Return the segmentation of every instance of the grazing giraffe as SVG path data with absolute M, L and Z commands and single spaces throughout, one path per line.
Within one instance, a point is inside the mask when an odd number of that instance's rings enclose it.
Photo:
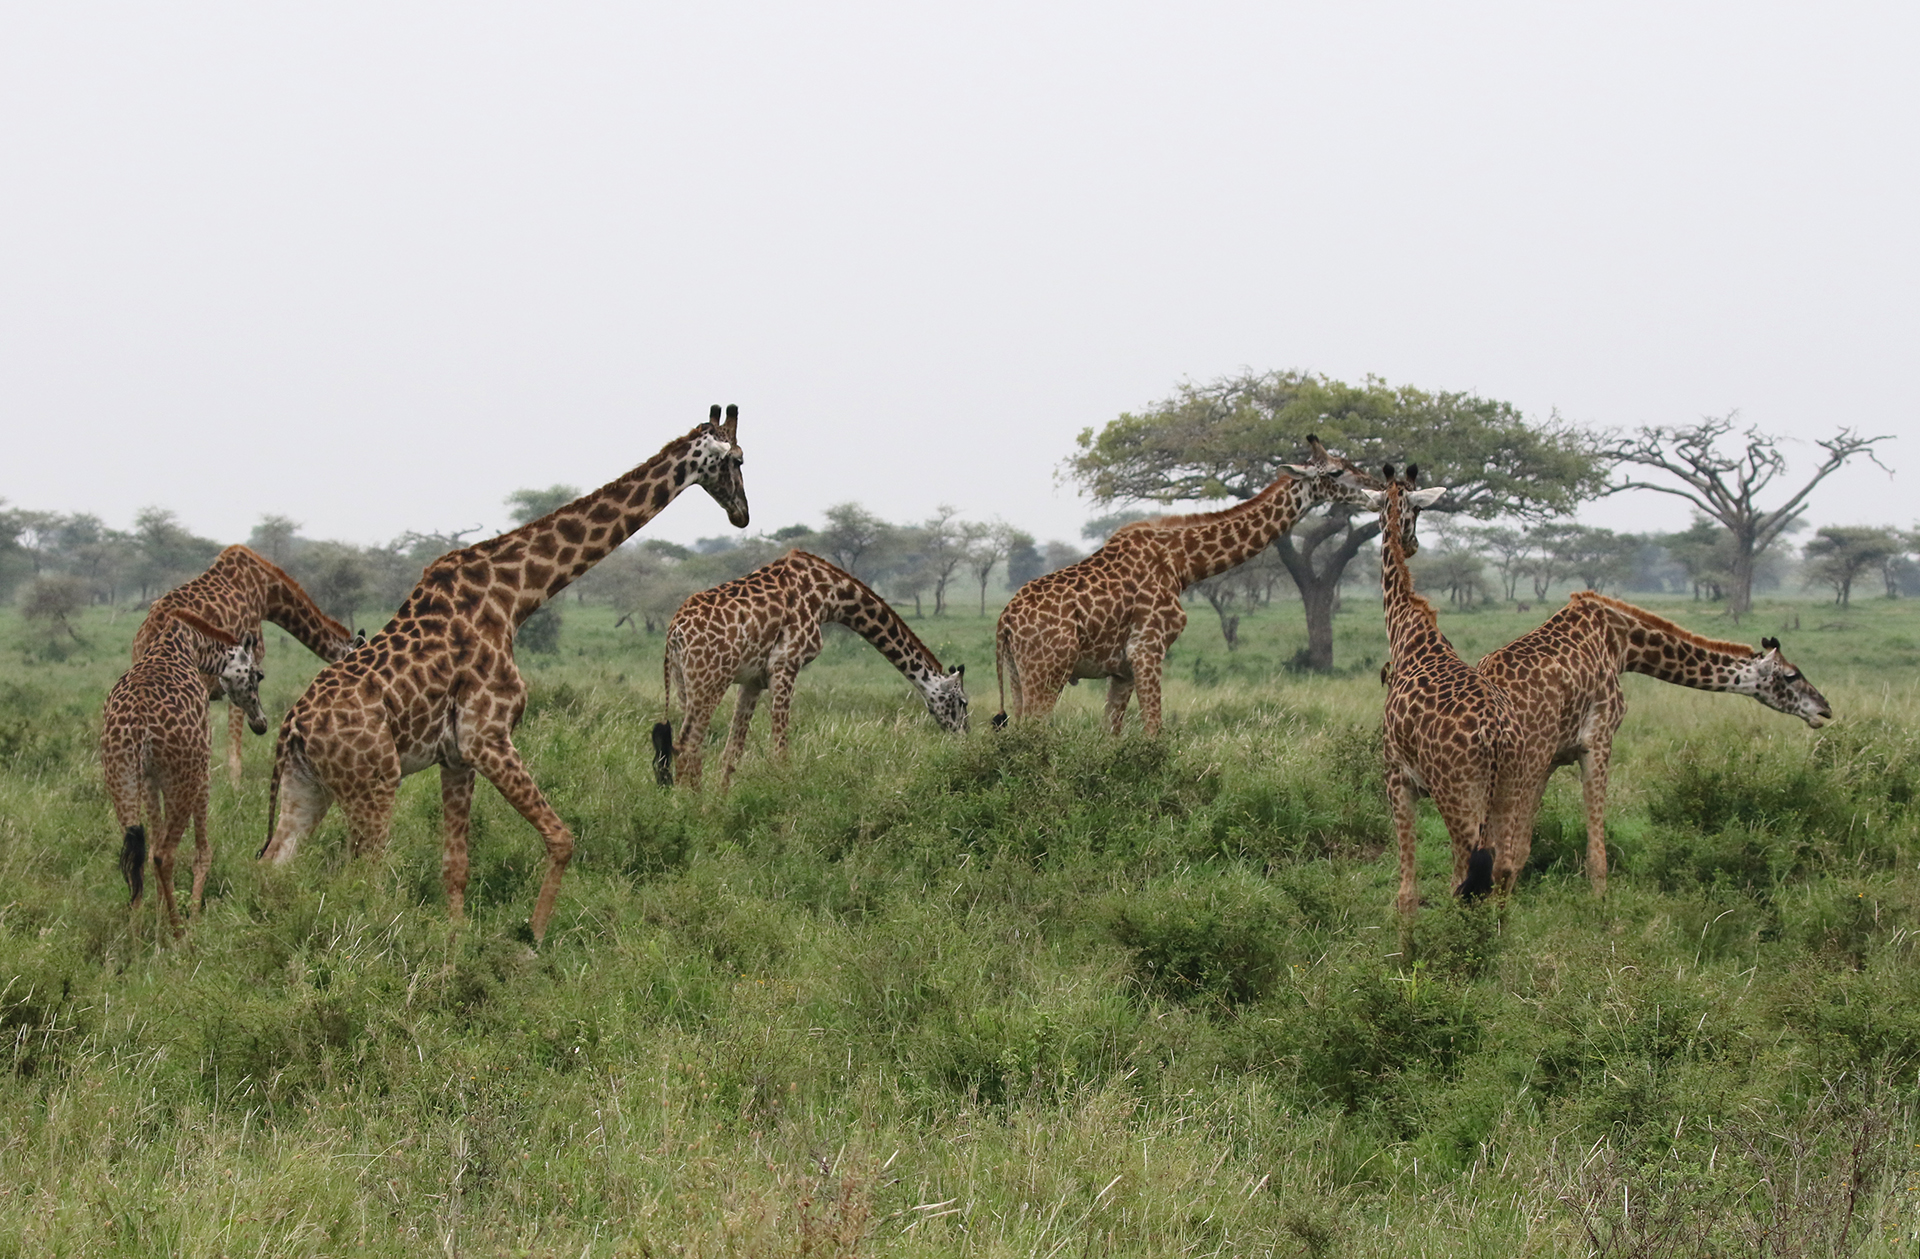
M 176 608 L 187 610 L 205 622 L 236 636 L 250 632 L 259 637 L 263 620 L 279 626 L 325 661 L 336 662 L 366 641 L 364 633 L 356 635 L 321 611 L 295 580 L 277 566 L 245 546 L 226 547 L 205 572 L 156 599 L 134 637 L 132 659 L 138 661 Z M 237 787 L 241 781 L 243 712 L 235 706 L 230 713 L 227 762 L 231 782 Z M 257 663 L 264 669 L 264 642 L 262 638 Z
M 1128 702 L 1137 690 L 1143 726 L 1153 736 L 1161 726 L 1161 676 L 1166 654 L 1187 624 L 1181 596 L 1185 588 L 1251 559 L 1321 502 L 1369 503 L 1364 492 L 1378 483 L 1345 461 L 1329 455 L 1314 436 L 1308 437 L 1313 459 L 1307 465 L 1282 465 L 1281 475 L 1252 499 L 1223 511 L 1169 516 L 1122 526 L 1092 556 L 1022 584 L 1003 609 L 996 629 L 996 664 L 1003 706 L 993 725 L 1047 716 L 1070 680 L 1107 677 L 1106 721 L 1111 734 L 1121 732 Z
M 1407 560 L 1417 549 L 1417 513 L 1445 494 L 1444 488 L 1414 490 L 1417 469 L 1409 464 L 1404 482 L 1387 466 L 1387 489 L 1372 496 L 1382 515 L 1382 590 L 1391 661 L 1382 674 L 1389 687 L 1383 720 L 1386 782 L 1398 843 L 1400 882 L 1397 904 L 1402 917 L 1410 917 L 1418 907 L 1415 861 L 1415 806 L 1419 793 L 1431 795 L 1448 829 L 1454 857 L 1453 885 L 1463 897 L 1490 891 L 1494 859 L 1489 823 L 1511 789 L 1506 771 L 1516 746 L 1517 726 L 1507 696 L 1462 660 L 1440 630 L 1432 604 L 1415 592 Z
M 1763 639 L 1759 652 L 1739 643 L 1707 639 L 1633 605 L 1588 590 L 1573 593 L 1568 605 L 1534 630 L 1481 659 L 1476 671 L 1507 696 L 1521 733 L 1513 764 L 1520 781 L 1515 813 L 1495 823 L 1493 883 L 1501 891 L 1510 890 L 1529 856 L 1533 824 L 1549 777 L 1559 765 L 1579 765 L 1588 834 L 1587 870 L 1594 893 L 1605 894 L 1607 867 L 1604 820 L 1611 745 L 1626 708 L 1619 675 L 1631 671 L 1690 688 L 1746 695 L 1819 728 L 1833 717 L 1827 700 L 1782 656 L 1778 639 Z
M 737 408 L 729 407 L 723 425 L 716 405 L 708 420 L 620 478 L 526 525 L 434 560 L 388 626 L 354 654 L 322 670 L 279 728 L 269 806 L 269 837 L 259 856 L 280 865 L 290 860 L 336 799 L 346 813 L 352 853 L 379 853 L 386 845 L 397 788 L 405 775 L 440 765 L 444 831 L 442 871 L 451 917 L 462 917 L 468 872 L 468 829 L 475 773 L 483 774 L 543 837 L 549 861 L 530 924 L 535 941 L 542 939 L 575 839 L 542 794 L 513 746 L 512 733 L 525 708 L 527 692 L 511 653 L 516 630 L 542 605 L 612 551 L 692 484 L 704 487 L 738 528 L 750 521 L 737 436 Z
M 676 684 L 686 713 L 676 750 L 669 721 L 657 724 L 654 731 L 656 775 L 664 786 L 674 781 L 696 790 L 700 786 L 704 741 L 714 711 L 730 684 L 741 684 L 722 761 L 722 792 L 726 790 L 744 749 L 750 723 L 761 692 L 770 689 L 772 737 L 777 756 L 786 758 L 791 699 L 798 672 L 820 654 L 822 623 L 843 624 L 866 639 L 918 689 L 931 715 L 946 731 L 965 732 L 968 703 L 960 664 L 947 670 L 887 602 L 851 574 L 812 554 L 793 549 L 784 556 L 734 580 L 690 596 L 674 614 L 667 631 L 662 675 L 669 707 Z
M 197 916 L 212 858 L 206 828 L 211 737 L 207 695 L 224 695 L 260 734 L 269 725 L 259 703 L 258 631 L 246 630 L 238 637 L 178 606 L 148 616 L 145 650 L 111 690 L 105 707 L 100 744 L 105 783 L 123 838 L 121 868 L 137 908 L 142 896 L 150 826 L 155 832 L 152 856 L 163 911 L 176 933 L 180 927 L 173 885 L 174 855 L 190 819 L 196 833 L 190 906 Z

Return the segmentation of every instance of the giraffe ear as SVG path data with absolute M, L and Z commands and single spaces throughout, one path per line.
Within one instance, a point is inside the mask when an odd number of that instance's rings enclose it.
M 1430 507 L 1441 499 L 1447 492 L 1446 487 L 1431 487 L 1426 489 L 1410 492 L 1407 496 L 1407 502 L 1414 507 L 1420 509 L 1425 509 Z
M 1387 505 L 1388 497 L 1384 490 L 1375 490 L 1363 487 L 1360 492 L 1365 496 L 1369 509 L 1377 512 L 1384 511 Z

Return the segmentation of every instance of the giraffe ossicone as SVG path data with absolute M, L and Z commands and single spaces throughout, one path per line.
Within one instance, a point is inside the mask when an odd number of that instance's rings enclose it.
M 701 781 L 704 744 L 712 716 L 726 690 L 737 682 L 741 688 L 722 758 L 722 791 L 726 790 L 744 750 L 751 719 L 761 693 L 771 690 L 770 719 L 776 756 L 786 758 L 792 694 L 798 673 L 822 650 L 821 626 L 841 623 L 866 639 L 917 689 L 934 721 L 948 731 L 965 732 L 969 715 L 963 664 L 946 668 L 887 602 L 855 577 L 816 555 L 795 550 L 741 577 L 687 597 L 668 625 L 663 663 L 663 689 L 669 710 L 677 689 L 685 715 L 677 742 L 668 721 L 657 724 L 653 736 L 657 780 L 697 789 Z
M 626 474 L 550 513 L 493 539 L 450 552 L 430 564 L 392 621 L 365 645 L 321 672 L 282 722 L 276 745 L 268 838 L 259 856 L 277 864 L 289 861 L 336 801 L 346 815 L 352 852 L 379 853 L 386 844 L 399 783 L 408 774 L 440 766 L 443 822 L 442 878 L 452 917 L 462 917 L 469 868 L 468 836 L 475 775 L 486 777 L 543 838 L 548 860 L 530 923 L 535 942 L 543 939 L 574 844 L 573 835 L 537 786 L 511 740 L 528 694 L 513 659 L 514 634 L 530 615 L 623 542 L 691 485 L 705 489 L 738 528 L 750 521 L 737 436 L 738 408 L 713 406 L 708 419 Z

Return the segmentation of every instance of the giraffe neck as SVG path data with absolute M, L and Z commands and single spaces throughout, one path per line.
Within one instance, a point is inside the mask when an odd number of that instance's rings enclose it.
M 1625 621 L 1624 648 L 1621 671 L 1641 673 L 1669 683 L 1707 691 L 1753 694 L 1757 692 L 1756 653 L 1744 644 L 1707 639 L 1630 604 L 1595 595 L 1581 595 L 1586 601 L 1599 603 Z
M 940 662 L 888 603 L 858 579 L 821 559 L 796 551 L 796 558 L 802 557 L 824 567 L 829 584 L 821 621 L 844 625 L 865 639 L 922 693 L 944 673 Z
M 261 618 L 283 629 L 322 659 L 336 661 L 346 654 L 351 646 L 352 635 L 349 629 L 325 614 L 290 576 L 266 559 L 245 548 L 233 547 L 228 551 L 244 553 L 234 557 L 236 570 L 248 572 L 262 599 Z
M 1151 525 L 1162 539 L 1172 565 L 1183 587 L 1216 575 L 1249 560 L 1291 528 L 1312 504 L 1307 483 L 1284 473 L 1251 500 L 1220 512 L 1162 518 Z
M 701 429 L 673 441 L 646 462 L 613 481 L 536 520 L 452 556 L 491 560 L 489 594 L 503 605 L 515 627 L 634 534 L 696 480 L 699 470 L 692 451 Z
M 1403 488 L 1391 485 L 1387 491 L 1387 505 L 1382 517 L 1382 582 L 1384 610 L 1393 661 L 1402 663 L 1420 654 L 1444 647 L 1449 653 L 1452 649 L 1438 629 L 1437 616 L 1431 604 L 1415 591 L 1405 548 L 1402 520 L 1405 509 Z

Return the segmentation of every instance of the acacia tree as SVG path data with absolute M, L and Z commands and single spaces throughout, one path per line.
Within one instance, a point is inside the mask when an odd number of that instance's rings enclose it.
M 1844 607 L 1850 605 L 1851 587 L 1854 581 L 1870 570 L 1882 568 L 1890 558 L 1900 554 L 1900 543 L 1892 531 L 1884 528 L 1855 526 L 1828 526 L 1820 529 L 1805 545 L 1803 554 L 1810 563 L 1811 576 L 1830 585 L 1836 592 L 1836 603 Z
M 1083 430 L 1067 471 L 1099 502 L 1251 498 L 1274 479 L 1283 463 L 1302 461 L 1308 432 L 1363 466 L 1415 460 L 1425 481 L 1451 490 L 1432 510 L 1485 520 L 1503 516 L 1535 521 L 1562 513 L 1601 490 L 1605 480 L 1588 434 L 1561 421 L 1529 422 L 1510 404 L 1463 393 L 1429 392 L 1372 378 L 1356 386 L 1303 372 L 1267 372 L 1180 385 L 1173 396 L 1138 414 L 1125 413 L 1099 430 Z M 1332 667 L 1332 619 L 1341 578 L 1349 563 L 1380 530 L 1378 516 L 1337 505 L 1318 509 L 1275 542 L 1277 553 L 1302 594 L 1309 640 L 1299 662 L 1318 671 Z
M 1732 541 L 1727 587 L 1728 611 L 1736 620 L 1750 609 L 1756 561 L 1807 510 L 1807 499 L 1818 483 L 1860 454 L 1884 469 L 1873 448 L 1891 436 L 1862 437 L 1851 427 L 1841 427 L 1833 437 L 1815 443 L 1826 453 L 1823 461 L 1808 480 L 1781 505 L 1766 511 L 1756 501 L 1787 468 L 1779 438 L 1749 426 L 1734 440 L 1735 450 L 1724 449 L 1724 439 L 1735 432 L 1738 412 L 1707 418 L 1689 426 L 1645 426 L 1630 435 L 1618 436 L 1603 449 L 1604 456 L 1617 465 L 1629 464 L 1663 473 L 1680 484 L 1634 479 L 1631 473 L 1605 492 L 1646 489 L 1681 497 L 1728 530 Z

